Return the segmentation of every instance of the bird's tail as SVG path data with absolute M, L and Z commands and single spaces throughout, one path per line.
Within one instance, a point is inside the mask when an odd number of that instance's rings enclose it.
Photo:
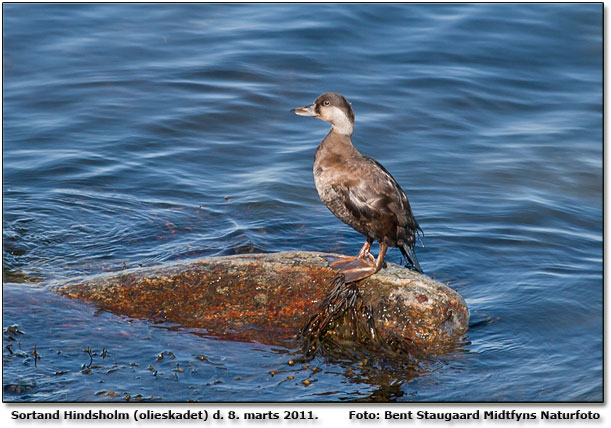
M 414 250 L 413 245 L 403 244 L 402 246 L 398 246 L 403 255 L 407 260 L 408 266 L 421 273 L 424 273 L 419 263 Z

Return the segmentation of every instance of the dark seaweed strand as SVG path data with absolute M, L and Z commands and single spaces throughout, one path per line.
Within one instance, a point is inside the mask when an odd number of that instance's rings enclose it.
M 378 350 L 388 354 L 396 354 L 392 347 L 385 343 L 376 330 L 374 312 L 371 305 L 364 305 L 362 298 L 356 283 L 346 283 L 343 274 L 339 273 L 331 280 L 332 289 L 320 304 L 315 313 L 301 330 L 298 336 L 302 343 L 301 347 L 306 360 L 310 360 L 318 354 L 328 355 L 334 354 L 333 350 L 342 349 L 341 345 L 337 344 L 330 335 L 325 333 L 343 318 L 354 333 L 355 343 L 366 345 L 366 348 Z
M 350 308 L 354 307 L 358 290 L 354 284 L 345 284 L 344 275 L 340 273 L 335 276 L 331 282 L 333 287 L 331 291 L 323 300 L 312 317 L 299 333 L 298 337 L 302 342 L 302 349 L 307 359 L 311 359 L 315 356 L 316 352 L 323 348 L 321 345 L 321 341 L 333 322 L 340 319 Z
M 308 322 L 300 331 L 297 337 L 301 342 L 301 350 L 304 357 L 297 359 L 303 362 L 311 361 L 317 355 L 341 359 L 358 357 L 367 359 L 371 357 L 401 361 L 410 365 L 416 363 L 411 354 L 409 345 L 401 345 L 394 340 L 386 341 L 379 334 L 375 326 L 375 314 L 371 304 L 365 305 L 360 292 L 355 282 L 346 284 L 344 274 L 338 273 L 330 283 L 332 289 L 323 300 Z M 328 331 L 342 324 L 341 320 L 353 333 L 354 342 L 352 346 L 345 343 L 338 343 Z

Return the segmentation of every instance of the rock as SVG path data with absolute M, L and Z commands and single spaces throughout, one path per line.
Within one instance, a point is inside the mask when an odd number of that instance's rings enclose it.
M 148 268 L 139 268 L 77 279 L 50 285 L 52 290 L 62 295 L 91 302 L 105 310 L 155 322 L 170 322 L 189 327 L 205 329 L 208 334 L 231 340 L 254 341 L 269 344 L 294 345 L 299 331 L 321 310 L 320 306 L 332 288 L 336 272 L 329 268 L 327 260 L 339 255 L 310 252 L 283 252 L 270 254 L 250 254 L 202 259 Z M 368 321 L 346 316 L 337 319 L 320 333 L 332 335 L 334 343 L 358 339 L 357 331 L 369 331 L 386 345 L 415 354 L 440 353 L 467 331 L 469 316 L 466 305 L 460 295 L 448 287 L 426 276 L 390 263 L 387 268 L 370 277 L 350 286 L 360 299 L 360 307 L 368 310 Z

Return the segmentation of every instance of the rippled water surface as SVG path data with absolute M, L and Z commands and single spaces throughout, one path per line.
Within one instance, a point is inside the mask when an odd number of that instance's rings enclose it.
M 140 398 L 177 401 L 392 400 L 445 401 L 594 401 L 602 399 L 602 4 L 461 4 L 329 5 L 113 4 L 81 5 L 3 4 L 3 146 L 4 400 L 104 401 Z M 49 292 L 40 283 L 132 267 L 206 256 L 302 249 L 356 253 L 363 237 L 335 219 L 317 198 L 311 171 L 315 148 L 329 129 L 326 123 L 289 114 L 289 109 L 307 104 L 324 91 L 339 91 L 351 101 L 356 114 L 355 146 L 384 164 L 405 190 L 425 234 L 425 248 L 416 248 L 424 271 L 463 294 L 473 318 L 466 345 L 454 353 L 425 360 L 408 373 L 386 367 L 316 359 L 307 365 L 288 365 L 291 349 L 210 339 L 200 331 L 117 316 Z M 400 262 L 399 251 L 391 250 L 389 261 Z

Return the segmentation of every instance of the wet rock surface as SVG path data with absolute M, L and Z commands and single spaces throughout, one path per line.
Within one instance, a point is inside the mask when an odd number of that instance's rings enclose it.
M 283 252 L 270 254 L 251 254 L 201 259 L 155 267 L 131 269 L 116 273 L 86 277 L 49 285 L 52 290 L 62 295 L 90 302 L 107 311 L 154 322 L 170 322 L 186 327 L 204 328 L 210 335 L 230 340 L 255 341 L 267 344 L 294 345 L 306 326 L 316 318 L 329 302 L 329 293 L 339 284 L 336 272 L 328 267 L 328 260 L 338 255 L 312 252 Z M 443 352 L 466 332 L 469 319 L 467 307 L 460 295 L 445 285 L 417 272 L 389 263 L 387 268 L 345 289 L 336 295 L 334 304 L 350 295 L 353 300 L 351 308 L 357 311 L 337 312 L 317 334 L 330 338 L 332 343 L 360 342 L 370 346 L 383 346 L 417 355 Z

